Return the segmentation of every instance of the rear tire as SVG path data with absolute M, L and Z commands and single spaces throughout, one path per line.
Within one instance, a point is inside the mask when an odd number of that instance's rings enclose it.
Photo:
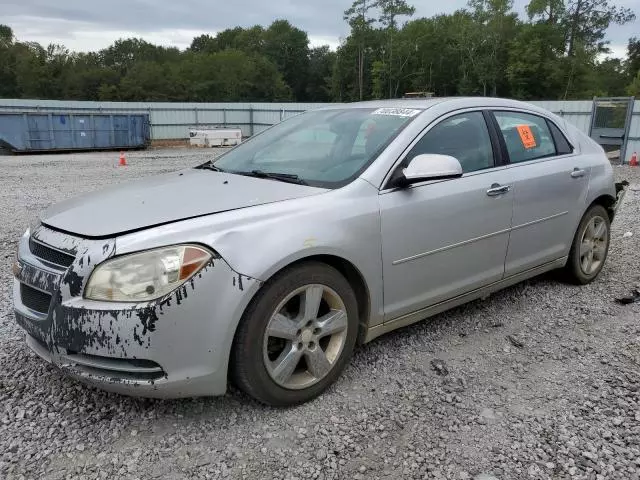
M 594 205 L 584 215 L 574 237 L 567 264 L 564 270 L 564 276 L 566 280 L 574 284 L 583 285 L 590 283 L 595 280 L 600 273 L 605 263 L 608 253 L 610 242 L 610 221 L 608 213 L 605 208 L 600 205 Z
M 320 262 L 310 262 L 297 265 L 283 271 L 267 282 L 252 301 L 243 316 L 237 330 L 231 354 L 231 374 L 233 381 L 240 389 L 260 402 L 273 406 L 291 406 L 309 401 L 323 392 L 339 377 L 351 358 L 357 337 L 358 327 L 358 311 L 356 297 L 347 280 L 334 268 Z

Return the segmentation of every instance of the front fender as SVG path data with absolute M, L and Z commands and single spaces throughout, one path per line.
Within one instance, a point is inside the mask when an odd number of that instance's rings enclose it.
M 382 244 L 377 190 L 374 195 L 357 199 L 335 199 L 330 207 L 304 199 L 305 207 L 292 212 L 287 212 L 277 217 L 269 217 L 268 221 L 256 221 L 221 233 L 212 240 L 212 246 L 229 264 L 236 271 L 264 282 L 289 265 L 306 258 L 326 255 L 336 257 L 349 263 L 360 273 L 369 292 L 371 317 L 370 324 L 374 325 L 383 322 L 382 281 Z
M 357 264 L 358 260 L 350 257 L 349 253 L 343 250 L 334 248 L 330 248 L 326 246 L 317 246 L 315 247 L 309 247 L 293 252 L 289 255 L 280 259 L 267 268 L 261 275 L 254 277 L 263 283 L 288 266 L 295 263 L 309 258 L 323 256 L 332 256 L 348 262 L 354 266 L 364 278 L 362 271 L 362 267 Z
M 346 187 L 320 195 L 273 203 L 186 220 L 119 237 L 116 242 L 117 255 L 139 250 L 186 242 L 197 242 L 208 246 L 218 253 L 234 271 L 251 278 L 266 281 L 283 268 L 296 261 L 317 255 L 332 255 L 346 260 L 359 270 L 370 293 L 372 326 L 383 321 L 382 285 L 382 251 L 381 228 L 377 189 L 364 180 L 356 180 Z

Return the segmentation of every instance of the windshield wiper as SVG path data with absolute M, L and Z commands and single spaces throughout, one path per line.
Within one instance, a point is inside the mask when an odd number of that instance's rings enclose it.
M 293 183 L 303 185 L 309 185 L 297 175 L 284 173 L 272 172 L 265 172 L 261 170 L 253 170 L 250 172 L 243 172 L 242 174 L 244 175 L 275 180 L 289 183 Z
M 200 169 L 204 169 L 219 172 L 225 172 L 224 170 L 216 166 L 215 165 L 212 161 L 209 161 L 204 164 L 195 167 L 193 168 Z
M 265 172 L 261 170 L 253 170 L 249 172 L 231 171 L 224 170 L 216 166 L 213 162 L 210 161 L 193 168 L 202 169 L 239 175 L 250 176 L 258 178 L 272 179 L 275 180 L 289 183 L 293 183 L 303 185 L 308 185 L 307 183 L 296 175 L 292 174 L 272 172 Z

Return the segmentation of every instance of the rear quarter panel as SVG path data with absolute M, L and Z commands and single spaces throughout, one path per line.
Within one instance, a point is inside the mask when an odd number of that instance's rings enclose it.
M 583 207 L 583 214 L 595 200 L 603 196 L 608 196 L 615 200 L 616 196 L 615 180 L 613 168 L 603 148 L 595 141 L 572 125 L 566 123 L 566 130 L 572 138 L 571 139 L 579 150 L 585 164 L 589 166 L 590 170 L 590 176 L 589 187 L 585 204 Z
M 595 200 L 603 196 L 609 196 L 615 199 L 616 195 L 615 182 L 613 169 L 609 160 L 602 146 L 596 142 L 586 134 L 560 116 L 547 112 L 547 116 L 555 122 L 562 129 L 580 157 L 580 164 L 589 169 L 589 184 L 587 194 L 583 205 L 581 205 L 580 214 L 577 219 L 578 223 L 586 211 Z

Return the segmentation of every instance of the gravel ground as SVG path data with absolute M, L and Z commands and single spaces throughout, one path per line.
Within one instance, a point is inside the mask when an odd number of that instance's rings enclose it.
M 17 240 L 33 217 L 50 203 L 104 185 L 200 163 L 212 151 L 182 149 L 130 153 L 128 168 L 116 168 L 118 153 L 4 157 L 0 159 L 0 425 L 0 478 L 79 479 L 109 478 L 350 479 L 442 478 L 447 479 L 640 479 L 640 304 L 621 306 L 614 303 L 615 296 L 629 293 L 639 280 L 640 192 L 630 190 L 613 228 L 610 257 L 598 281 L 582 288 L 563 285 L 547 275 L 381 338 L 359 349 L 342 378 L 325 394 L 309 404 L 291 409 L 271 409 L 257 404 L 235 391 L 221 398 L 166 401 L 135 399 L 100 392 L 73 382 L 37 358 L 25 345 L 23 332 L 14 324 L 10 293 L 10 268 Z M 617 166 L 616 175 L 640 187 L 640 170 Z

